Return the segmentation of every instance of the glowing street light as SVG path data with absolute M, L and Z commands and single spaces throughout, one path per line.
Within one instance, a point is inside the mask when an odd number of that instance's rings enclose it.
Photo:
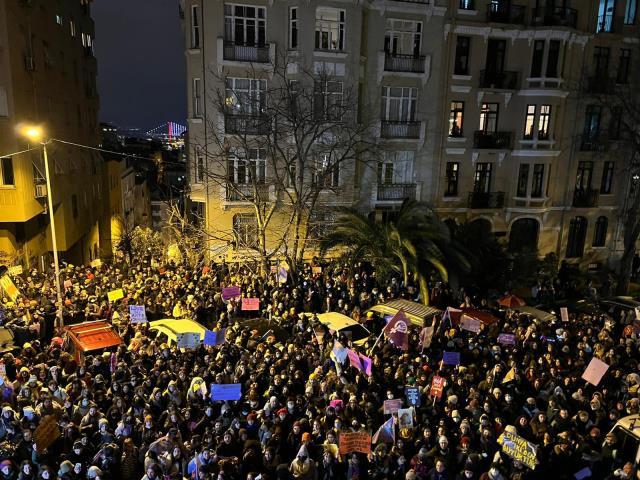
M 53 254 L 54 256 L 55 282 L 57 293 L 57 309 L 58 323 L 60 327 L 64 326 L 62 307 L 62 293 L 60 283 L 60 277 L 59 264 L 55 226 L 52 196 L 52 191 L 49 170 L 47 150 L 47 141 L 45 141 L 45 131 L 41 126 L 28 124 L 18 126 L 18 133 L 32 142 L 41 144 L 43 148 L 43 153 L 47 191 L 47 196 L 48 206 L 51 228 Z

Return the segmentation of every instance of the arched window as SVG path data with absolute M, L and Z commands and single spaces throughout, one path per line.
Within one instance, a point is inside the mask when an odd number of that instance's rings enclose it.
M 514 222 L 511 228 L 509 238 L 509 250 L 513 252 L 534 252 L 537 250 L 539 230 L 539 223 L 537 220 L 530 218 L 521 218 Z
M 587 227 L 587 218 L 580 216 L 575 216 L 570 222 L 566 251 L 566 258 L 578 258 L 583 256 Z
M 605 246 L 608 226 L 608 218 L 604 216 L 599 216 L 596 221 L 592 246 L 597 247 L 601 247 Z

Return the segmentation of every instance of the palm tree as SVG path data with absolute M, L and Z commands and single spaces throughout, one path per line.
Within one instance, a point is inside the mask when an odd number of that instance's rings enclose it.
M 430 207 L 424 203 L 413 200 L 405 200 L 394 219 L 381 223 L 377 223 L 354 208 L 342 208 L 338 210 L 338 217 L 333 229 L 320 243 L 320 254 L 324 255 L 330 250 L 336 248 L 344 248 L 344 256 L 350 259 L 369 262 L 375 269 L 378 275 L 383 278 L 395 273 L 402 275 L 406 285 L 409 281 L 409 277 L 412 273 L 419 285 L 422 301 L 428 305 L 428 278 L 432 271 L 437 271 L 443 280 L 447 282 L 449 267 L 465 271 L 468 267 L 468 262 L 455 242 L 451 241 L 449 229 L 436 215 Z

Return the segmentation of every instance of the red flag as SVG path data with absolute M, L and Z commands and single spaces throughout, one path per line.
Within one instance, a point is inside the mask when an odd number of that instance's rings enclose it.
M 388 323 L 383 330 L 385 335 L 394 345 L 403 349 L 404 350 L 408 350 L 408 328 L 409 322 L 403 310 L 400 310 Z

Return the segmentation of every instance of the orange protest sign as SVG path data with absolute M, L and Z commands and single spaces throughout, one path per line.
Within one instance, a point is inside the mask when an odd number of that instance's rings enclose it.
M 445 377 L 433 376 L 430 392 L 430 396 L 440 398 L 442 397 L 445 381 Z
M 365 432 L 349 432 L 347 433 L 341 433 L 339 439 L 339 451 L 341 455 L 345 455 L 351 452 L 357 452 L 365 454 L 371 454 L 371 435 Z

